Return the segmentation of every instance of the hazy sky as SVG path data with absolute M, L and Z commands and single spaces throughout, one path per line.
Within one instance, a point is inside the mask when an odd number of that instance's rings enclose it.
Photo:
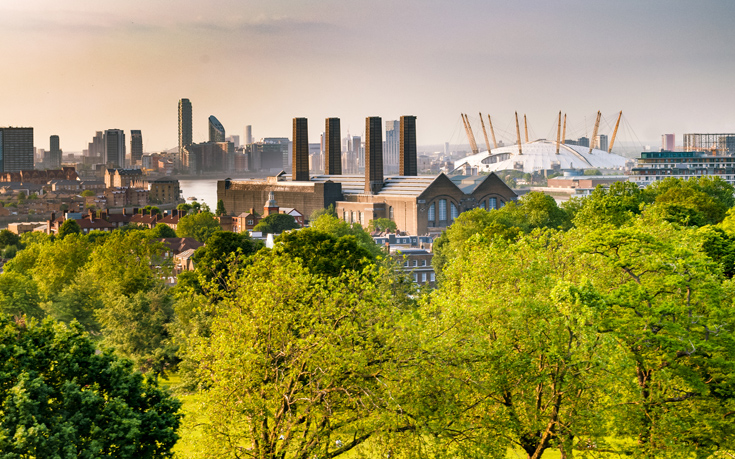
M 58 134 L 64 151 L 81 151 L 98 129 L 141 129 L 146 152 L 177 146 L 177 101 L 189 97 L 193 106 L 195 141 L 206 141 L 208 115 L 216 115 L 230 134 L 243 135 L 245 124 L 252 124 L 254 137 L 291 136 L 291 119 L 298 116 L 309 117 L 310 142 L 318 142 L 326 116 L 341 117 L 343 134 L 362 135 L 365 116 L 381 116 L 386 121 L 406 114 L 417 115 L 418 144 L 466 143 L 459 114 L 469 112 L 479 144 L 484 145 L 477 113 L 491 113 L 500 137 L 511 140 L 515 133 L 513 111 L 528 115 L 531 137 L 555 136 L 557 111 L 568 113 L 570 138 L 590 132 L 597 109 L 606 117 L 601 132 L 611 133 L 617 111 L 623 110 L 626 123 L 619 136 L 628 141 L 658 142 L 662 133 L 676 133 L 679 144 L 683 132 L 734 132 L 735 124 L 735 1 L 731 0 L 532 0 L 495 1 L 487 0 L 261 0 L 0 0 L 0 126 L 34 126 L 36 147 L 48 149 L 48 136 Z

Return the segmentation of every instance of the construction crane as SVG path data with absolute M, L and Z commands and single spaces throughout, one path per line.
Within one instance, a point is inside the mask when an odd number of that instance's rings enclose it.
M 494 147 L 494 148 L 498 148 L 498 146 L 495 135 L 493 127 L 490 116 L 488 113 L 488 117 L 489 125 L 493 141 Z
M 524 116 L 524 120 L 525 138 L 525 142 L 527 143 L 529 142 L 528 129 L 526 117 L 525 113 Z
M 558 122 L 557 138 L 556 151 L 556 155 L 560 155 L 560 145 L 561 125 L 561 111 L 559 111 Z
M 620 111 L 614 130 L 609 147 L 608 152 L 609 153 L 613 152 L 612 151 L 619 125 L 622 115 L 622 111 Z
M 487 148 L 487 151 L 490 152 L 491 150 L 488 137 L 483 118 L 480 111 L 479 115 L 482 127 L 485 140 Z
M 591 154 L 593 149 L 596 145 L 597 132 L 598 132 L 600 120 L 601 118 L 601 112 L 599 111 L 598 110 L 597 115 L 596 121 L 595 123 L 593 132 L 592 137 L 590 140 L 590 148 L 588 153 Z
M 520 132 L 518 117 L 517 110 L 515 113 L 517 136 L 518 147 L 519 151 L 519 155 L 523 155 L 522 154 L 521 137 Z

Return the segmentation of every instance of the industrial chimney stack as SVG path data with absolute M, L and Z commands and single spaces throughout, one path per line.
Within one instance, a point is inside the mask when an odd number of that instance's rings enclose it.
M 325 175 L 342 175 L 341 158 L 341 141 L 340 118 L 327 118 L 325 124 L 325 143 L 324 148 L 325 152 L 324 163 L 324 171 Z
M 377 194 L 382 188 L 384 180 L 383 181 L 382 121 L 380 117 L 366 117 L 365 142 L 365 194 Z
M 416 130 L 416 116 L 401 116 L 400 121 L 400 156 L 399 175 L 404 176 L 416 176 L 418 168 L 417 161 Z

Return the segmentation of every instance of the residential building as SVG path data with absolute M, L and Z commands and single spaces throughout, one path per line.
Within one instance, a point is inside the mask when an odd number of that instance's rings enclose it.
M 185 147 L 193 143 L 192 136 L 192 106 L 190 100 L 185 98 L 178 101 L 178 119 L 179 161 L 183 163 L 184 149 Z
M 216 117 L 212 115 L 208 118 L 208 122 L 209 142 L 226 142 L 225 134 L 225 130 L 223 126 Z
M 673 151 L 676 149 L 675 146 L 675 134 L 663 134 L 662 137 L 662 142 L 661 151 Z
M 160 178 L 150 183 L 150 191 L 149 198 L 152 203 L 175 203 L 181 200 L 181 193 L 179 181 L 175 179 L 167 178 Z
M 62 157 L 62 151 L 60 147 L 59 135 L 51 135 L 50 138 L 50 147 L 49 151 L 45 152 L 44 159 L 44 169 L 61 169 Z
M 435 272 L 432 265 L 433 253 L 425 249 L 415 248 L 395 248 L 391 247 L 391 255 L 401 262 L 403 271 L 410 276 L 413 282 L 421 286 L 425 286 L 434 287 L 436 280 Z
M 719 177 L 731 184 L 735 185 L 735 154 L 719 154 L 705 149 L 704 151 L 665 151 L 655 152 L 645 151 L 641 153 L 641 157 L 637 160 L 637 165 L 630 171 L 630 181 L 636 183 L 640 186 L 644 186 L 667 177 L 686 179 L 693 177 L 708 176 Z

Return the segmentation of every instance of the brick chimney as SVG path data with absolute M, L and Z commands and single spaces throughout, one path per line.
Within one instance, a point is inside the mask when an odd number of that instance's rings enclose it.
M 382 121 L 380 117 L 366 117 L 365 162 L 365 194 L 376 194 L 383 188 L 383 162 L 382 139 Z
M 404 176 L 416 176 L 418 168 L 417 161 L 416 126 L 416 116 L 401 116 L 400 121 L 400 156 L 399 175 Z
M 293 118 L 293 125 L 292 174 L 292 181 L 309 181 L 309 157 L 308 134 L 308 122 L 307 118 Z
M 341 131 L 339 118 L 327 118 L 325 122 L 324 147 L 324 171 L 325 175 L 342 175 L 341 158 Z

